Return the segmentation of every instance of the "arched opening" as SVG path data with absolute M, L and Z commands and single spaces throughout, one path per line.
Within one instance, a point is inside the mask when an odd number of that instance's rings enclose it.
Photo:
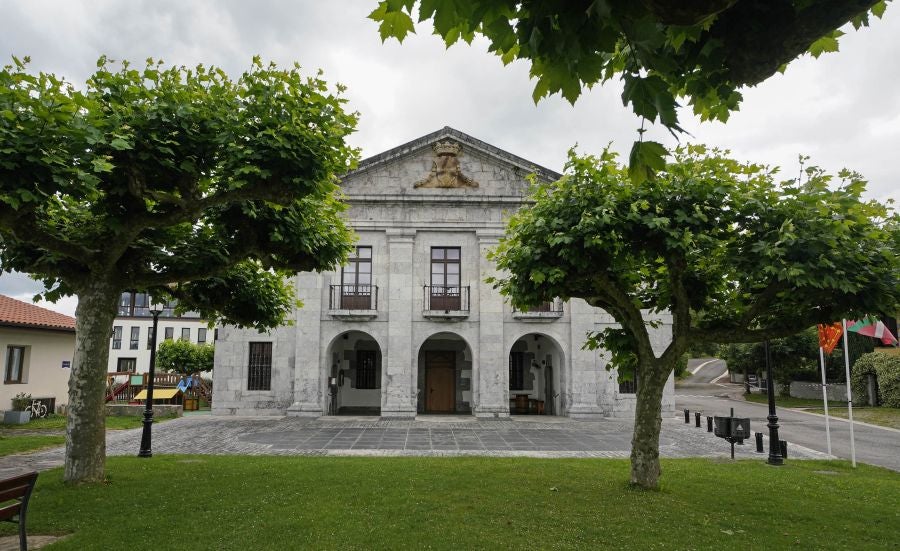
M 562 415 L 561 391 L 563 380 L 562 370 L 564 363 L 562 349 L 553 338 L 537 333 L 530 333 L 519 338 L 511 348 L 509 356 L 509 377 L 510 413 L 516 415 Z
M 431 336 L 423 343 L 418 352 L 417 387 L 417 414 L 470 414 L 472 410 L 472 384 L 473 374 L 471 349 L 463 338 L 453 333 L 443 332 Z
M 332 415 L 380 415 L 382 376 L 382 354 L 379 346 L 375 339 L 365 332 L 353 330 L 337 335 L 329 347 L 327 357 L 330 363 L 327 414 Z

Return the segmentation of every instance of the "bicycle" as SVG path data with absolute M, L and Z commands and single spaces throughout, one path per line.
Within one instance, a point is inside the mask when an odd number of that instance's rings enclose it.
M 38 400 L 33 400 L 31 404 L 25 408 L 25 411 L 28 411 L 31 415 L 32 418 L 45 418 L 48 413 L 48 408 L 42 401 Z

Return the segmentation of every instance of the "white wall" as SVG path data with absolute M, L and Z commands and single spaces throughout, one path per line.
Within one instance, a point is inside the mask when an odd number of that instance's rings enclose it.
M 11 398 L 19 393 L 31 394 L 34 398 L 45 397 L 55 397 L 57 406 L 67 404 L 69 375 L 71 370 L 62 367 L 62 361 L 72 362 L 75 345 L 75 332 L 71 332 L 16 328 L 0 328 L 0 362 L 3 370 L 0 376 L 0 409 L 4 410 L 11 409 Z M 25 346 L 24 376 L 25 384 L 5 384 L 8 353 L 8 346 Z
M 135 358 L 137 363 L 137 373 L 144 373 L 149 371 L 150 351 L 148 344 L 149 329 L 152 325 L 152 318 L 145 318 L 116 318 L 112 326 L 122 326 L 122 340 L 120 349 L 113 349 L 113 338 L 109 339 L 109 351 L 108 372 L 117 372 L 118 358 Z M 207 321 L 193 319 L 171 318 L 160 318 L 158 323 L 157 348 L 164 339 L 165 335 L 165 328 L 169 327 L 173 328 L 173 339 L 177 340 L 181 338 L 181 332 L 184 327 L 190 329 L 190 342 L 197 343 L 198 329 L 202 328 L 207 329 L 206 344 L 213 344 L 214 334 L 214 329 L 207 328 Z M 131 327 L 139 327 L 138 349 L 134 350 L 130 348 Z

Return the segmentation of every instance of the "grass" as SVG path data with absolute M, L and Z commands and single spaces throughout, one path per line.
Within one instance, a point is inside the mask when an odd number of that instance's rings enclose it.
M 49 431 L 60 430 L 65 430 L 66 426 L 66 417 L 63 415 L 52 415 L 45 418 L 30 419 L 29 423 L 19 425 L 15 424 L 0 424 L 0 428 L 7 430 L 13 430 L 40 431 L 45 430 Z M 108 416 L 106 419 L 106 426 L 107 430 L 121 430 L 137 428 L 142 426 L 142 416 Z M 173 416 L 154 416 L 154 422 L 163 422 L 176 418 Z
M 854 407 L 853 414 L 854 420 L 886 427 L 900 429 L 900 408 L 889 408 L 885 407 L 869 408 L 864 408 Z M 848 418 L 848 410 L 846 407 L 840 408 L 832 408 L 829 404 L 829 414 L 837 417 Z M 807 411 L 815 413 L 824 414 L 824 408 L 812 408 Z
M 50 447 L 60 446 L 65 444 L 65 437 L 57 435 L 17 435 L 13 436 L 0 436 L 0 457 L 20 453 L 28 452 Z
M 822 399 L 810 399 L 789 397 L 775 396 L 776 406 L 781 407 L 821 407 L 823 403 Z M 746 401 L 763 404 L 768 404 L 767 394 L 757 394 L 743 395 Z M 829 400 L 829 408 L 834 407 L 846 406 L 846 401 L 835 401 Z
M 301 549 L 455 549 L 534 548 L 626 549 L 823 548 L 883 549 L 886 543 L 900 541 L 900 473 L 863 465 L 854 471 L 843 461 L 789 461 L 784 467 L 769 467 L 761 461 L 664 460 L 661 491 L 644 493 L 627 487 L 628 460 L 497 458 L 395 458 L 156 456 L 150 460 L 127 457 L 108 459 L 108 484 L 77 487 L 64 486 L 59 468 L 40 475 L 29 513 L 30 534 L 73 534 L 55 545 L 53 549 Z M 0 528 L 0 533 L 11 534 L 14 526 Z

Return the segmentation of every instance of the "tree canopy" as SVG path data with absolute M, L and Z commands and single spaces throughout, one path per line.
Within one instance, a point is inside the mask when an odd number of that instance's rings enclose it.
M 102 59 L 82 90 L 50 73 L 29 74 L 26 61 L 15 60 L 0 72 L 0 268 L 30 273 L 44 280 L 48 300 L 67 294 L 77 294 L 76 348 L 70 384 L 66 480 L 95 481 L 103 478 L 103 403 L 109 331 L 121 291 L 139 290 L 179 300 L 182 308 L 198 310 L 208 319 L 263 329 L 281 324 L 296 305 L 283 277 L 298 271 L 330 269 L 346 255 L 352 235 L 339 216 L 338 176 L 352 167 L 358 154 L 343 141 L 355 128 L 356 114 L 344 113 L 340 86 L 334 94 L 320 77 L 304 77 L 298 65 L 286 70 L 257 60 L 235 81 L 217 67 L 167 67 L 151 58 L 142 69 Z
M 157 352 L 156 361 L 157 366 L 164 371 L 173 372 L 186 375 L 212 370 L 214 363 L 214 346 L 210 344 L 200 344 L 181 339 L 177 340 L 165 340 L 160 344 Z
M 658 473 L 658 438 L 661 390 L 677 359 L 694 343 L 750 342 L 790 335 L 818 323 L 869 313 L 895 311 L 900 300 L 900 218 L 881 204 L 861 199 L 866 184 L 860 175 L 845 170 L 835 179 L 816 167 L 805 168 L 803 181 L 778 181 L 776 169 L 734 161 L 724 152 L 697 145 L 676 148 L 673 159 L 652 181 L 634 184 L 609 150 L 596 157 L 570 155 L 565 175 L 557 182 L 535 186 L 531 197 L 535 204 L 514 215 L 493 257 L 505 275 L 494 283 L 518 306 L 527 307 L 555 297 L 580 298 L 614 316 L 621 327 L 591 334 L 588 345 L 613 352 L 612 366 L 634 367 L 638 375 L 638 402 L 632 458 L 632 480 L 640 485 L 655 486 Z M 664 350 L 654 351 L 649 326 L 656 326 L 663 316 L 671 316 L 672 341 Z
M 369 17 L 378 22 L 382 41 L 392 36 L 401 41 L 414 30 L 413 13 L 418 4 L 417 21 L 432 20 L 434 31 L 449 46 L 461 40 L 469 43 L 479 34 L 490 42 L 489 51 L 500 57 L 504 65 L 518 59 L 529 61 L 535 82 L 533 100 L 559 93 L 573 104 L 585 89 L 618 77 L 624 82 L 623 101 L 637 115 L 651 122 L 658 121 L 673 133 L 681 132 L 677 110 L 682 97 L 700 119 L 726 121 L 743 99 L 739 89 L 761 83 L 807 51 L 815 57 L 838 50 L 839 28 L 850 22 L 857 28 L 868 25 L 870 14 L 881 17 L 886 8 L 886 1 L 780 0 L 761 2 L 728 0 L 702 0 L 687 2 L 672 0 L 500 0 L 382 0 Z M 640 181 L 663 167 L 665 150 L 659 143 L 637 141 L 631 153 L 632 176 Z

